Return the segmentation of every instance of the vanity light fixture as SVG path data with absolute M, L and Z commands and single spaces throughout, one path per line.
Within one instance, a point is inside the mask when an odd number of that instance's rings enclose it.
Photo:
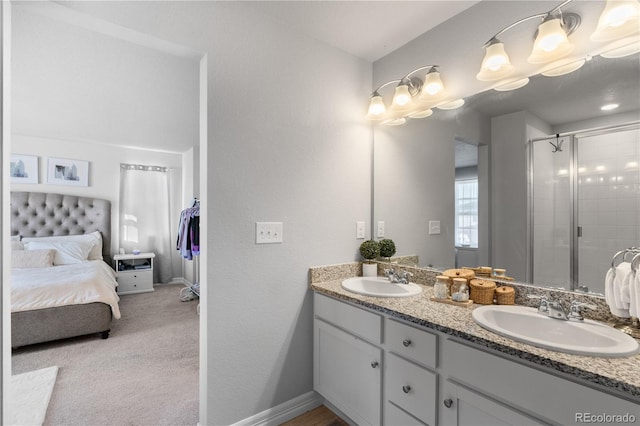
M 373 92 L 370 97 L 370 102 L 366 119 L 373 121 L 381 121 L 389 118 L 387 113 L 387 109 L 385 105 L 382 97 L 379 92 L 381 90 L 385 87 L 392 84 L 400 83 L 400 80 L 393 80 L 388 82 L 387 82 L 380 86 L 375 90 Z
M 495 37 L 494 37 L 485 44 L 486 53 L 482 63 L 480 71 L 476 76 L 477 79 L 481 81 L 493 81 L 502 79 L 508 76 L 513 72 L 514 68 L 511 64 L 510 59 L 504 48 L 504 44 Z
M 573 50 L 573 44 L 568 40 L 568 36 L 574 32 L 580 24 L 581 20 L 580 16 L 574 13 L 563 13 L 561 9 L 572 0 L 567 0 L 549 11 L 521 19 L 509 25 L 498 32 L 485 43 L 485 55 L 479 72 L 475 77 L 481 81 L 497 81 L 506 79 L 514 74 L 515 68 L 511 63 L 502 41 L 497 38 L 509 30 L 525 22 L 535 19 L 543 19 L 534 36 L 534 42 L 531 54 L 528 58 L 528 62 L 534 64 L 543 64 L 556 61 L 563 58 Z M 510 84 L 500 84 L 496 86 L 509 91 Z M 525 82 L 523 75 L 516 79 L 521 83 Z
M 607 0 L 605 7 L 599 19 L 597 27 L 594 33 L 590 37 L 592 41 L 611 41 L 634 35 L 640 32 L 640 3 L 636 0 Z
M 438 65 L 428 65 L 415 69 L 399 80 L 394 80 L 384 83 L 371 93 L 368 112 L 366 118 L 372 121 L 377 121 L 385 125 L 400 125 L 405 123 L 408 118 L 424 118 L 433 114 L 432 106 L 444 109 L 443 107 L 449 105 L 450 109 L 461 105 L 465 102 L 461 100 L 452 101 L 447 98 L 448 94 L 438 71 Z M 396 83 L 394 95 L 388 109 L 380 92 L 383 88 Z M 423 80 L 413 75 L 422 70 L 428 70 Z
M 580 24 L 580 18 L 578 14 L 552 15 L 550 12 L 539 26 L 531 54 L 528 58 L 528 62 L 534 64 L 541 64 L 555 61 L 564 57 L 570 53 L 574 48 L 573 44 L 569 42 L 568 35 L 574 32 Z

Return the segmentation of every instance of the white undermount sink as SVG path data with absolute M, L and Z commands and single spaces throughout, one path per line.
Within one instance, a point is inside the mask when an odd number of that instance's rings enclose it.
M 555 351 L 578 355 L 609 357 L 622 357 L 636 355 L 639 351 L 639 346 L 637 341 L 628 335 L 604 324 L 586 319 L 582 322 L 558 320 L 538 313 L 537 309 L 519 306 L 496 305 L 490 305 L 477 308 L 472 313 L 474 321 L 485 329 L 506 337 L 538 347 Z
M 403 284 L 397 283 L 391 283 L 387 278 L 381 277 L 354 277 L 342 281 L 342 288 L 351 292 L 367 296 L 397 298 L 416 296 L 422 292 L 422 287 L 414 283 Z

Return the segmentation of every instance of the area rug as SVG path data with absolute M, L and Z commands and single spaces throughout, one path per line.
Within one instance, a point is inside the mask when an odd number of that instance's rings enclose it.
M 44 421 L 47 409 L 57 376 L 58 367 L 56 366 L 46 368 L 12 376 L 9 399 L 8 414 L 8 425 L 12 426 L 17 425 L 23 426 L 42 425 Z

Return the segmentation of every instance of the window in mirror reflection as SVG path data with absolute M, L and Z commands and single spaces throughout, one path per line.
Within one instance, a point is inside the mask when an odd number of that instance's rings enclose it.
M 455 186 L 455 234 L 456 238 L 455 245 L 458 247 L 463 247 L 478 248 L 478 179 L 477 178 L 456 179 Z

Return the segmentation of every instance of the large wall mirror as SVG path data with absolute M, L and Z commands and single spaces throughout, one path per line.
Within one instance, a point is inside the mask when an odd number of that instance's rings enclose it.
M 506 274 L 519 282 L 604 293 L 604 277 L 616 251 L 640 244 L 640 58 L 636 55 L 616 59 L 594 58 L 577 71 L 560 77 L 535 76 L 527 86 L 510 92 L 487 91 L 468 98 L 462 108 L 452 111 L 438 111 L 426 120 L 414 120 L 401 127 L 376 126 L 374 132 L 374 191 L 373 236 L 379 238 L 377 222 L 384 222 L 384 236 L 395 240 L 399 255 L 418 255 L 420 265 L 441 269 L 466 266 L 490 266 L 507 269 Z M 601 107 L 612 102 L 620 105 L 617 109 L 602 112 Z

